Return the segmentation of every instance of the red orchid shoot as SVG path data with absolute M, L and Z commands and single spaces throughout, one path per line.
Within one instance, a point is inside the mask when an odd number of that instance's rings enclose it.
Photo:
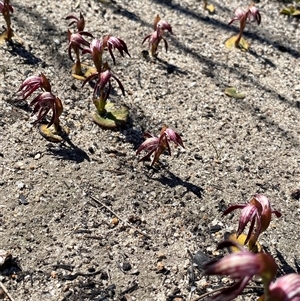
M 42 72 L 41 75 L 37 76 L 31 76 L 29 77 L 22 83 L 17 92 L 18 93 L 20 94 L 23 100 L 27 100 L 25 99 L 27 98 L 38 89 L 41 88 L 42 92 L 43 91 L 51 92 L 51 86 L 48 80 L 44 74 Z
M 59 142 L 63 140 L 62 135 L 69 132 L 61 127 L 59 118 L 63 111 L 63 106 L 61 100 L 57 97 L 51 92 L 51 86 L 48 80 L 44 74 L 39 75 L 41 76 L 31 76 L 24 80 L 24 81 L 20 86 L 17 92 L 22 98 L 24 101 L 36 91 L 39 89 L 42 91 L 28 104 L 33 107 L 33 114 L 37 114 L 37 119 L 33 124 L 35 125 L 42 122 L 50 111 L 52 111 L 52 116 L 50 122 L 47 124 L 40 124 L 40 133 L 47 139 L 53 142 Z M 51 128 L 53 125 L 53 129 Z
M 256 22 L 259 26 L 261 22 L 261 17 L 260 13 L 253 3 L 252 3 L 245 12 L 242 8 L 237 8 L 235 11 L 235 16 L 230 20 L 229 25 L 236 21 L 239 21 L 240 25 L 240 29 L 238 35 L 229 39 L 225 42 L 226 47 L 231 48 L 234 41 L 234 46 L 242 49 L 247 50 L 249 47 L 248 43 L 242 38 L 242 35 L 245 29 L 247 22 Z
M 69 27 L 73 25 L 77 25 L 76 26 L 78 32 L 84 31 L 85 23 L 84 17 L 80 11 L 80 15 L 79 18 L 73 15 L 70 15 L 66 17 L 66 20 L 72 20 L 70 24 L 69 22 Z
M 143 41 L 142 44 L 147 40 L 148 40 L 150 47 L 151 45 L 150 55 L 153 56 L 157 56 L 157 50 L 159 43 L 163 40 L 165 45 L 165 49 L 167 52 L 168 48 L 168 44 L 165 38 L 164 37 L 164 32 L 167 31 L 171 34 L 173 34 L 171 25 L 167 22 L 163 20 L 160 19 L 159 15 L 157 15 L 154 21 L 154 32 L 146 36 Z
M 4 41 L 5 40 L 11 42 L 12 40 L 13 35 L 13 31 L 11 27 L 11 21 L 10 14 L 13 13 L 13 7 L 9 4 L 9 0 L 3 0 L 5 1 L 0 1 L 0 11 L 2 14 L 5 20 L 6 24 L 6 30 L 0 37 L 0 41 Z
M 270 224 L 272 212 L 279 218 L 282 214 L 276 210 L 272 210 L 270 202 L 266 196 L 258 194 L 252 198 L 248 204 L 239 204 L 233 205 L 228 208 L 224 211 L 223 215 L 227 215 L 236 209 L 242 209 L 240 216 L 238 229 L 237 232 L 237 238 L 242 234 L 244 230 L 248 223 L 250 223 L 248 233 L 246 239 L 244 243 L 245 245 L 249 243 L 249 250 L 252 250 L 254 247 L 260 234 L 266 230 Z
M 114 64 L 116 64 L 115 57 L 113 53 L 113 49 L 117 49 L 122 57 L 124 57 L 124 53 L 125 53 L 130 57 L 126 43 L 123 40 L 113 36 L 107 35 L 108 36 L 104 36 L 102 40 L 96 39 L 95 39 L 91 42 L 90 47 L 84 50 L 83 54 L 87 53 L 91 53 L 92 59 L 96 68 L 99 73 L 102 71 L 102 68 L 105 63 L 103 63 L 103 55 L 104 51 L 108 51 L 112 59 Z
M 268 292 L 266 293 L 257 300 L 260 301 L 300 301 L 300 275 L 295 273 L 291 273 L 280 277 L 274 282 L 270 284 Z
M 241 246 L 232 241 L 224 241 L 218 245 L 218 249 L 228 248 L 233 247 L 238 248 L 240 252 L 230 254 L 218 260 L 214 260 L 204 265 L 204 274 L 209 275 L 225 275 L 231 277 L 235 282 L 233 285 L 225 289 L 221 292 L 213 296 L 210 300 L 217 301 L 230 301 L 237 297 L 247 285 L 253 276 L 260 276 L 263 282 L 265 295 L 268 295 L 269 291 L 269 286 L 271 282 L 275 277 L 277 272 L 277 266 L 272 256 L 265 253 L 259 253 L 255 254 L 246 250 Z
M 115 65 L 115 57 L 113 53 L 113 49 L 117 49 L 123 58 L 125 53 L 130 57 L 126 43 L 122 40 L 113 36 L 107 35 L 102 40 L 96 39 L 92 40 L 90 47 L 83 50 L 83 54 L 88 53 L 90 54 L 96 68 L 96 71 L 87 77 L 83 83 L 83 87 L 88 81 L 96 80 L 93 95 L 93 102 L 98 110 L 93 116 L 94 122 L 103 127 L 108 128 L 113 128 L 124 125 L 128 120 L 128 108 L 124 106 L 117 107 L 112 104 L 107 102 L 109 96 L 112 89 L 112 85 L 111 80 L 114 79 L 117 83 L 122 92 L 123 96 L 125 96 L 125 90 L 120 80 L 112 72 L 107 62 L 103 63 L 103 55 L 105 51 L 108 51 Z
M 141 151 L 145 151 L 148 153 L 138 161 L 149 161 L 153 153 L 154 155 L 152 161 L 151 166 L 158 162 L 160 155 L 167 151 L 171 156 L 170 142 L 174 142 L 175 146 L 179 146 L 184 147 L 182 140 L 179 134 L 166 126 L 164 126 L 161 131 L 159 137 L 156 137 L 149 133 L 148 132 L 144 134 L 145 140 L 136 151 L 137 156 Z
M 68 30 L 68 42 L 69 40 L 68 49 L 68 54 L 70 59 L 74 62 L 74 60 L 71 54 L 72 50 L 73 50 L 76 56 L 76 62 L 74 67 L 73 68 L 73 77 L 77 79 L 84 79 L 84 77 L 82 78 L 83 74 L 80 57 L 80 51 L 82 51 L 91 45 L 90 44 L 86 39 L 85 41 L 84 36 L 90 37 L 93 38 L 93 36 L 91 33 L 84 31 L 80 31 L 72 34 L 70 30 Z
M 101 73 L 97 72 L 91 75 L 85 79 L 82 86 L 83 86 L 88 82 L 92 80 L 96 79 L 96 81 L 93 94 L 93 101 L 97 109 L 99 115 L 105 115 L 106 113 L 105 107 L 106 103 L 107 100 L 110 94 L 112 88 L 111 79 L 113 79 L 118 83 L 119 87 L 121 90 L 123 95 L 125 96 L 125 93 L 124 88 L 121 82 L 111 71 L 107 63 L 105 63 Z

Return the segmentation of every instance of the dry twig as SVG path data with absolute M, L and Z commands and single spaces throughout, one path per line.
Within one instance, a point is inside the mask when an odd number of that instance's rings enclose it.
M 105 208 L 112 213 L 116 217 L 125 224 L 133 229 L 142 235 L 148 238 L 149 239 L 151 239 L 151 236 L 145 233 L 129 223 L 123 219 L 111 209 L 99 200 L 93 196 L 91 195 L 89 195 L 91 199 L 99 205 Z
M 2 282 L 0 280 L 0 285 L 3 290 L 7 296 L 11 301 L 16 301 L 14 299 L 10 294 Z

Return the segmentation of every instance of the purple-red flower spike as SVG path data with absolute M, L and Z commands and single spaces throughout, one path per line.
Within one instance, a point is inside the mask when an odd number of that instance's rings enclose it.
M 130 57 L 126 43 L 123 40 L 113 36 L 108 35 L 103 38 L 103 44 L 108 50 L 113 60 L 113 61 L 115 65 L 115 58 L 112 50 L 117 49 L 122 57 L 124 57 L 124 52 Z
M 246 240 L 245 239 L 245 244 L 247 244 L 251 237 L 251 243 L 253 247 L 257 240 L 259 235 L 267 229 L 270 223 L 272 212 L 277 216 L 275 217 L 280 217 L 281 213 L 276 210 L 272 210 L 270 202 L 267 197 L 259 194 L 252 198 L 248 204 L 239 204 L 233 205 L 228 208 L 224 211 L 223 215 L 227 215 L 236 209 L 242 209 L 240 216 L 238 229 L 237 232 L 237 239 L 241 235 L 248 223 L 250 222 L 250 225 Z
M 171 155 L 171 151 L 169 143 L 170 141 L 173 142 L 176 146 L 179 145 L 184 148 L 184 146 L 181 138 L 179 134 L 173 130 L 164 126 L 161 131 L 159 137 L 155 137 L 151 134 L 146 132 L 144 136 L 146 139 L 140 146 L 137 150 L 136 152 L 137 156 L 141 151 L 145 151 L 148 153 L 138 161 L 148 161 L 153 153 L 154 155 L 151 165 L 152 167 L 157 161 L 158 163 L 159 158 L 162 153 L 167 150 L 169 154 L 170 155 Z
M 17 92 L 18 93 L 21 95 L 23 100 L 27 100 L 25 99 L 27 98 L 39 88 L 41 88 L 43 92 L 44 91 L 51 92 L 51 86 L 48 80 L 44 74 L 42 72 L 40 76 L 31 76 L 24 80 Z
M 61 114 L 63 110 L 63 108 L 61 100 L 50 92 L 43 92 L 36 97 L 31 101 L 30 106 L 34 106 L 33 113 L 33 114 L 37 113 L 38 114 L 37 119 L 34 123 L 35 126 L 38 123 L 43 120 L 50 110 L 52 110 L 52 117 L 47 127 L 49 127 L 53 124 L 59 125 L 59 117 Z
M 70 15 L 66 17 L 66 20 L 74 20 L 70 22 L 72 23 L 69 23 L 69 26 L 72 26 L 74 24 L 76 25 L 77 29 L 78 32 L 82 32 L 84 29 L 85 25 L 85 21 L 83 16 L 81 12 L 80 11 L 80 16 L 79 18 L 73 15 Z
M 255 4 L 252 4 L 248 9 L 248 15 L 247 17 L 248 21 L 253 22 L 255 22 L 256 21 L 259 26 L 261 22 L 261 16 L 258 9 L 253 5 Z
M 295 273 L 285 275 L 279 278 L 273 283 L 270 284 L 269 288 L 268 293 L 264 295 L 259 298 L 259 301 L 300 301 L 300 275 Z
M 238 7 L 235 11 L 234 15 L 235 13 L 235 16 L 230 20 L 231 21 L 227 24 L 230 25 L 234 22 L 237 21 L 241 21 L 242 19 L 246 19 L 246 13 L 243 9 L 239 8 Z
M 118 84 L 120 89 L 121 89 L 123 95 L 125 95 L 125 91 L 123 86 L 121 82 L 110 70 L 107 64 L 104 65 L 106 66 L 104 66 L 106 70 L 102 71 L 101 73 L 97 72 L 93 74 L 86 78 L 82 85 L 82 87 L 88 82 L 92 80 L 97 79 L 94 89 L 93 97 L 94 99 L 98 97 L 104 90 L 106 85 L 108 84 L 108 88 L 104 95 L 104 100 L 106 101 L 109 96 L 112 87 L 111 82 L 112 77 Z
M 104 50 L 108 50 L 112 58 L 114 65 L 115 63 L 115 58 L 113 52 L 114 49 L 118 49 L 119 52 L 122 57 L 124 57 L 124 52 L 129 56 L 130 56 L 126 43 L 121 39 L 117 38 L 113 36 L 107 35 L 102 40 L 96 39 L 94 39 L 91 43 L 89 48 L 83 50 L 82 54 L 89 53 L 90 53 L 92 57 L 93 61 L 98 72 L 101 72 L 102 66 L 102 57 Z
M 69 29 L 68 32 L 68 36 L 69 42 L 68 49 L 68 53 L 71 60 L 74 61 L 74 59 L 72 58 L 71 51 L 73 49 L 78 57 L 79 51 L 80 50 L 84 50 L 85 48 L 90 46 L 90 43 L 86 40 L 85 40 L 83 36 L 87 36 L 93 38 L 93 36 L 91 33 L 84 31 L 78 32 L 72 34 Z
M 168 50 L 168 44 L 164 37 L 163 38 L 164 31 L 168 31 L 169 33 L 173 34 L 172 28 L 170 24 L 164 20 L 161 20 L 159 16 L 157 15 L 154 22 L 154 32 L 150 34 L 149 34 L 143 39 L 142 44 L 147 40 L 151 46 L 151 55 L 155 55 L 157 51 L 157 48 L 161 40 L 165 41 L 164 42 L 166 51 Z
M 0 1 L 0 11 L 2 14 L 10 12 L 13 13 L 13 11 L 14 11 L 12 6 L 7 2 L 9 1 Z
M 245 12 L 242 8 L 237 8 L 235 11 L 235 15 L 230 21 L 228 24 L 229 25 L 233 23 L 235 21 L 240 21 L 242 27 L 245 27 L 246 21 L 253 22 L 255 22 L 256 21 L 259 26 L 261 22 L 261 16 L 258 9 L 256 8 L 254 4 L 251 4 Z
M 90 53 L 95 66 L 98 72 L 101 72 L 102 66 L 102 55 L 104 50 L 103 43 L 101 40 L 97 39 L 93 39 L 91 43 L 90 42 L 90 47 L 83 50 L 81 54 Z
M 172 31 L 172 28 L 170 24 L 164 20 L 159 20 L 156 26 L 157 30 L 161 31 L 165 31 L 165 30 L 174 35 Z
M 265 286 L 268 287 L 271 281 L 275 278 L 277 271 L 277 266 L 273 257 L 265 253 L 261 253 L 255 254 L 250 252 L 233 242 L 229 241 L 226 241 L 219 244 L 218 249 L 230 247 L 234 246 L 241 250 L 239 252 L 230 254 L 218 260 L 214 260 L 204 265 L 204 274 L 209 275 L 227 275 L 236 281 L 234 285 L 213 296 L 211 300 L 216 301 L 229 301 L 234 299 L 241 293 L 253 276 L 260 276 L 262 279 Z

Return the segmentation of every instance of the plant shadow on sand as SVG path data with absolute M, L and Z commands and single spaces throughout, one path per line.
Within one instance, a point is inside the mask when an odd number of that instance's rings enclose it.
M 90 163 L 90 159 L 87 153 L 83 150 L 74 145 L 70 140 L 71 139 L 66 139 L 65 141 L 58 146 L 52 145 L 46 149 L 50 152 L 56 157 L 59 159 L 67 160 L 71 161 L 75 161 L 76 163 L 80 163 L 86 160 Z
M 203 190 L 204 192 L 203 188 L 193 184 L 187 181 L 185 181 L 181 179 L 170 171 L 169 170 L 165 170 L 166 175 L 160 174 L 159 173 L 159 177 L 153 177 L 149 175 L 147 176 L 150 178 L 159 182 L 163 185 L 168 186 L 171 188 L 173 188 L 177 186 L 181 186 L 186 188 L 186 190 L 182 195 L 183 197 L 186 193 L 191 192 L 197 196 L 198 198 L 202 198 Z

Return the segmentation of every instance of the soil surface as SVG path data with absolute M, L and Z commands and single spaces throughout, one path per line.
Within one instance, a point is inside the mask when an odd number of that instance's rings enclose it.
M 238 22 L 228 25 L 236 6 L 248 7 L 249 2 L 210 0 L 216 10 L 214 15 L 203 9 L 203 2 L 191 0 L 147 1 L 87 1 L 13 0 L 12 26 L 16 35 L 23 40 L 23 45 L 1 45 L 0 88 L 0 248 L 11 253 L 13 260 L 1 273 L 0 280 L 14 300 L 107 300 L 197 300 L 201 294 L 233 282 L 227 277 L 204 277 L 200 270 L 202 263 L 223 253 L 215 249 L 226 233 L 237 230 L 239 211 L 223 218 L 222 213 L 230 204 L 247 203 L 256 192 L 268 196 L 273 207 L 282 213 L 282 218 L 273 217 L 269 229 L 259 237 L 260 244 L 277 260 L 280 275 L 299 271 L 300 247 L 299 239 L 300 139 L 299 119 L 300 109 L 299 20 L 278 14 L 285 4 L 277 1 L 261 1 L 257 4 L 262 16 L 261 25 L 248 24 L 243 37 L 251 44 L 248 52 L 224 47 L 225 40 L 238 32 Z M 95 110 L 92 100 L 93 87 L 87 84 L 82 88 L 82 83 L 71 76 L 72 63 L 67 54 L 67 16 L 71 14 L 78 16 L 82 11 L 86 22 L 85 29 L 98 38 L 111 34 L 126 41 L 130 55 L 122 58 L 116 50 L 116 66 L 106 52 L 106 59 L 125 87 L 125 97 L 114 81 L 110 101 L 129 107 L 131 121 L 123 128 L 105 131 L 92 122 L 91 115 Z M 64 108 L 60 123 L 70 129 L 69 140 L 56 144 L 44 139 L 32 123 L 36 120 L 28 101 L 21 101 L 16 92 L 25 78 L 42 72 L 50 79 L 53 93 L 62 100 Z M 172 147 L 172 155 L 163 154 L 154 169 L 148 162 L 139 162 L 135 153 L 146 131 L 157 136 L 164 124 L 175 130 L 182 136 L 185 149 Z M 171 24 L 174 34 L 165 34 L 169 47 L 167 53 L 162 42 L 156 59 L 144 56 L 149 44 L 142 45 L 143 38 L 153 31 L 153 20 L 157 14 Z M 256 300 L 263 290 L 247 289 L 238 300 Z M 240 99 L 225 96 L 224 90 L 231 85 L 246 96 Z M 252 281 L 251 286 L 260 286 L 259 281 Z M 87 54 L 84 62 L 92 64 Z M 9 300 L 1 290 L 1 296 Z

